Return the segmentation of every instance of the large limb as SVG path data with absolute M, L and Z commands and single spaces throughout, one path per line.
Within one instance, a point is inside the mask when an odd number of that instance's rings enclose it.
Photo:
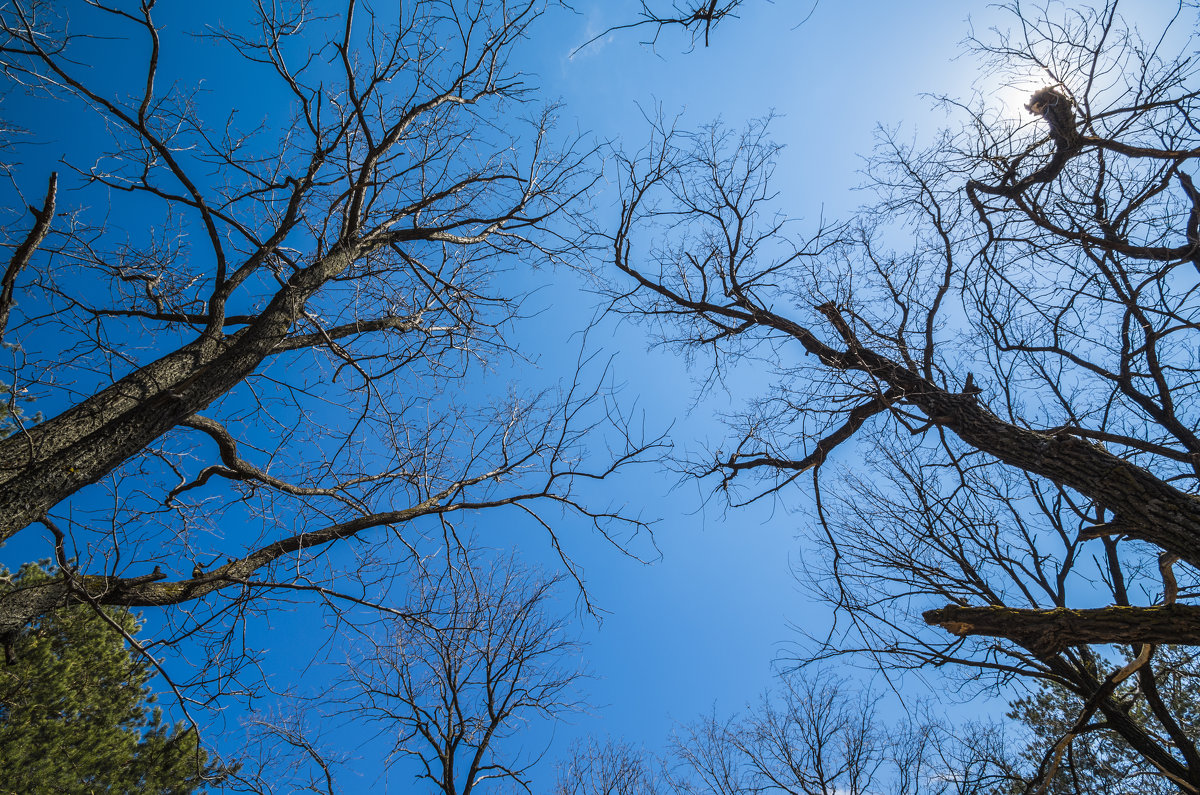
M 957 636 L 984 636 L 1010 640 L 1038 654 L 1050 654 L 1075 646 L 1106 644 L 1175 644 L 1200 645 L 1200 605 L 1174 604 L 1142 607 L 1113 606 L 1093 609 L 1077 609 L 1059 608 L 1048 610 L 1010 608 L 1003 606 L 948 606 L 924 612 L 926 624 L 940 627 Z
M 1113 139 L 1079 134 L 1072 104 L 1067 97 L 1052 89 L 1044 89 L 1034 94 L 1028 109 L 1044 118 L 1049 127 L 1054 150 L 1048 162 L 1030 174 L 1018 179 L 1014 165 L 1009 167 L 1008 174 L 993 184 L 976 179 L 967 180 L 965 192 L 982 223 L 994 234 L 993 225 L 981 195 L 999 197 L 1013 202 L 1026 218 L 1060 240 L 1074 241 L 1083 248 L 1113 252 L 1139 259 L 1160 262 L 1187 260 L 1198 261 L 1200 240 L 1196 234 L 1196 220 L 1200 212 L 1200 197 L 1194 189 L 1190 176 L 1178 170 L 1174 172 L 1192 205 L 1185 242 L 1178 246 L 1135 244 L 1127 238 L 1108 233 L 1094 234 L 1081 227 L 1068 227 L 1052 222 L 1048 214 L 1033 210 L 1037 203 L 1025 200 L 1029 189 L 1057 180 L 1071 160 L 1091 150 L 1105 150 L 1136 159 L 1143 158 L 1168 162 L 1176 169 L 1186 161 L 1200 157 L 1200 148 L 1168 149 L 1129 145 Z
M 909 405 L 920 409 L 933 424 L 952 432 L 969 445 L 1005 463 L 1080 492 L 1117 517 L 1115 521 L 1125 535 L 1154 545 L 1200 568 L 1200 498 L 1183 492 L 1146 470 L 1097 446 L 1066 433 L 1046 434 L 1006 422 L 984 407 L 973 392 L 950 392 L 903 365 L 870 350 L 859 348 L 845 321 L 834 322 L 849 349 L 841 352 L 820 341 L 812 331 L 763 308 L 755 311 L 755 320 L 793 336 L 828 366 L 849 372 L 860 371 L 898 391 Z
M 407 524 L 421 517 L 556 497 L 545 492 L 527 493 L 498 498 L 482 503 L 462 500 L 463 491 L 472 486 L 501 477 L 511 466 L 475 475 L 454 483 L 416 504 L 404 509 L 369 514 L 311 531 L 302 532 L 260 547 L 207 572 L 197 570 L 192 578 L 170 581 L 158 566 L 148 574 L 132 577 L 89 574 L 77 571 L 62 555 L 62 538 L 59 541 L 61 576 L 31 586 L 0 593 L 0 643 L 9 649 L 17 634 L 40 616 L 69 604 L 83 602 L 130 607 L 165 607 L 197 600 L 227 588 L 252 586 L 277 587 L 272 583 L 252 583 L 251 577 L 281 558 L 352 537 L 371 529 Z M 51 523 L 47 523 L 56 534 L 62 536 Z M 565 503 L 571 502 L 566 498 L 558 498 Z
M 816 307 L 841 339 L 842 348 L 824 342 L 813 329 L 773 310 L 740 283 L 732 283 L 727 290 L 678 288 L 643 272 L 633 263 L 629 239 L 638 218 L 639 202 L 673 168 L 667 163 L 635 186 L 633 199 L 624 205 L 614 248 L 616 266 L 636 280 L 639 289 L 650 295 L 651 311 L 667 316 L 689 315 L 720 330 L 736 327 L 739 334 L 751 328 L 768 329 L 794 339 L 825 367 L 851 378 L 859 372 L 872 382 L 862 390 L 874 396 L 886 392 L 891 403 L 902 403 L 923 413 L 931 425 L 952 432 L 971 447 L 1009 465 L 1080 492 L 1116 516 L 1112 524 L 1129 537 L 1148 542 L 1200 568 L 1200 500 L 1138 466 L 1067 432 L 1044 433 L 1007 422 L 982 405 L 977 388 L 956 393 L 933 382 L 914 368 L 863 346 L 838 306 L 827 303 Z M 855 409 L 856 414 L 873 413 L 874 406 L 870 403 Z M 831 439 L 839 442 L 851 436 L 838 431 Z M 818 453 L 828 455 L 829 445 L 824 443 Z M 846 427 L 857 427 L 854 413 Z
M 405 333 L 421 327 L 419 318 L 378 318 L 342 325 L 311 334 L 292 334 L 310 296 L 382 242 L 371 246 L 354 243 L 340 246 L 290 278 L 261 313 L 244 328 L 230 335 L 205 334 L 191 343 L 139 369 L 58 416 L 0 442 L 0 542 L 45 514 L 52 506 L 84 486 L 96 482 L 167 431 L 203 409 L 249 376 L 268 356 L 362 333 L 387 331 Z
M 245 379 L 284 341 L 310 296 L 331 278 L 346 270 L 361 253 L 356 246 L 342 246 L 291 277 L 253 323 L 235 335 L 224 337 L 205 336 L 122 379 L 72 409 L 28 431 L 0 442 L 0 476 L 5 477 L 0 493 L 0 542 L 43 516 L 55 504 L 85 486 L 95 482 L 189 416 L 197 413 Z

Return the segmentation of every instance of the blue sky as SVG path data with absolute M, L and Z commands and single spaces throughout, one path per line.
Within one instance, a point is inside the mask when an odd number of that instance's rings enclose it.
M 691 128 L 720 117 L 733 128 L 774 111 L 773 136 L 785 144 L 777 174 L 780 209 L 805 224 L 846 215 L 865 199 L 854 191 L 878 125 L 900 128 L 900 138 L 927 139 L 946 119 L 925 93 L 969 97 L 978 70 L 958 44 L 969 33 L 968 14 L 981 32 L 996 15 L 983 2 L 819 2 L 811 14 L 809 2 L 748 0 L 742 15 L 716 29 L 710 47 L 684 54 L 687 43 L 676 31 L 665 31 L 654 49 L 641 45 L 642 30 L 613 32 L 574 53 L 577 47 L 610 26 L 635 18 L 638 2 L 578 1 L 574 12 L 551 11 L 518 56 L 548 100 L 560 99 L 559 132 L 637 149 L 646 134 L 645 112 L 656 107 Z M 604 486 L 632 511 L 657 518 L 654 546 L 634 545 L 650 565 L 619 554 L 606 541 L 565 524 L 560 533 L 585 573 L 591 599 L 604 611 L 603 621 L 580 617 L 591 679 L 584 689 L 594 708 L 556 727 L 548 741 L 542 727 L 528 736 L 531 745 L 552 741 L 548 763 L 577 737 L 611 735 L 656 749 L 675 725 L 714 708 L 723 713 L 738 709 L 770 685 L 774 662 L 795 655 L 799 625 L 817 634 L 830 622 L 824 608 L 810 604 L 791 571 L 805 556 L 808 491 L 799 486 L 771 502 L 727 512 L 705 484 L 682 481 L 673 473 L 641 470 Z M 639 407 L 651 428 L 670 428 L 679 451 L 697 450 L 723 435 L 716 414 L 736 406 L 764 381 L 751 367 L 738 373 L 736 393 L 698 392 L 697 379 L 672 352 L 650 348 L 646 329 L 605 319 L 587 337 L 588 348 L 612 359 L 612 371 L 629 405 Z M 528 387 L 554 383 L 577 359 L 582 328 L 594 314 L 596 300 L 571 271 L 542 270 L 517 277 L 523 287 L 538 288 L 525 308 L 536 315 L 520 324 L 514 338 L 537 366 L 503 363 L 471 387 L 483 395 L 513 379 Z M 268 665 L 282 681 L 312 652 L 303 642 L 305 613 L 273 618 Z M 197 43 L 189 55 L 213 92 L 237 91 L 241 102 L 264 114 L 280 111 L 270 96 L 258 97 L 226 62 L 205 62 L 205 45 Z M 530 559 L 554 566 L 554 555 L 543 537 L 527 532 L 487 528 L 486 545 L 517 548 Z M 348 767 L 346 791 L 384 791 L 377 760 L 366 758 Z M 20 541 L 0 550 L 0 560 L 10 565 L 45 554 L 44 542 Z M 57 156 L 47 147 L 19 177 L 29 196 L 39 189 L 38 159 Z M 614 214 L 612 184 L 601 183 L 595 199 L 599 220 Z M 847 447 L 832 464 L 853 466 L 853 449 Z M 930 694 L 915 680 L 904 683 L 917 699 Z M 392 791 L 404 791 L 399 773 L 391 773 Z M 551 777 L 547 762 L 536 779 L 544 785 Z M 110 75 L 119 75 L 123 64 L 109 63 Z M 574 595 L 564 594 L 567 610 L 574 607 Z M 212 15 L 233 13 L 231 3 Z
M 785 145 L 777 172 L 780 210 L 809 224 L 847 214 L 866 198 L 852 190 L 860 183 L 861 156 L 871 150 L 877 125 L 902 125 L 902 136 L 931 136 L 946 118 L 922 92 L 968 96 L 975 73 L 968 62 L 956 59 L 967 28 L 968 5 L 950 2 L 908 3 L 820 3 L 807 22 L 808 3 L 748 3 L 740 18 L 718 29 L 709 47 L 682 54 L 686 41 L 666 31 L 655 50 L 641 45 L 640 30 L 611 33 L 571 56 L 576 44 L 635 14 L 637 3 L 575 3 L 579 15 L 548 19 L 555 31 L 536 40 L 532 62 L 548 97 L 561 97 L 563 127 L 619 141 L 631 151 L 640 146 L 647 124 L 642 114 L 657 106 L 687 129 L 718 118 L 735 127 L 774 111 L 773 136 Z M 791 572 L 806 552 L 798 537 L 807 531 L 808 490 L 800 485 L 778 500 L 728 512 L 707 486 L 665 475 L 629 483 L 628 501 L 663 519 L 655 528 L 661 559 L 646 567 L 598 548 L 582 555 L 592 596 L 608 613 L 599 627 L 588 623 L 588 663 L 598 677 L 587 688 L 598 708 L 557 727 L 553 748 L 565 749 L 575 737 L 610 735 L 658 748 L 675 725 L 715 708 L 722 714 L 742 708 L 771 684 L 776 662 L 797 655 L 797 624 L 818 635 L 830 624 L 826 608 L 811 603 Z M 645 328 L 624 325 L 591 338 L 616 355 L 614 369 L 653 423 L 675 423 L 672 435 L 680 449 L 692 450 L 723 435 L 715 413 L 735 407 L 751 392 L 698 394 L 699 371 L 689 372 L 670 351 L 651 349 Z M 539 330 L 570 329 L 576 296 L 561 274 L 552 274 L 554 307 L 537 321 Z M 918 700 L 931 693 L 915 679 L 907 683 Z M 751 370 L 738 375 L 748 383 L 761 384 L 762 374 Z M 551 346 L 542 362 L 561 361 Z M 985 5 L 973 9 L 986 18 Z

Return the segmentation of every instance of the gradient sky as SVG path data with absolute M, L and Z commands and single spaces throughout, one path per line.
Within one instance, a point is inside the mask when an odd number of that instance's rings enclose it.
M 681 128 L 693 128 L 718 117 L 733 128 L 774 111 L 773 138 L 785 145 L 776 174 L 779 210 L 814 230 L 819 219 L 844 217 L 870 198 L 854 190 L 863 180 L 860 170 L 880 127 L 899 130 L 899 140 L 928 141 L 948 119 L 930 95 L 998 102 L 1015 115 L 1024 115 L 1025 91 L 990 89 L 961 42 L 972 33 L 986 39 L 990 26 L 1010 27 L 1012 19 L 990 4 L 925 0 L 918 2 L 800 0 L 748 1 L 739 17 L 716 29 L 709 47 L 682 54 L 688 42 L 678 31 L 664 31 L 655 49 L 637 44 L 649 36 L 647 28 L 610 33 L 571 57 L 575 44 L 636 15 L 637 2 L 576 2 L 577 17 L 554 20 L 562 38 L 542 36 L 536 67 L 548 96 L 564 99 L 563 119 L 604 139 L 618 139 L 632 151 L 644 137 L 643 110 L 660 104 L 666 117 L 682 114 Z M 708 486 L 666 477 L 639 484 L 636 495 L 663 519 L 655 531 L 662 558 L 647 568 L 613 557 L 588 560 L 589 587 L 595 600 L 612 613 L 589 632 L 589 662 L 599 676 L 589 689 L 599 709 L 558 728 L 554 748 L 565 748 L 574 737 L 614 735 L 655 750 L 676 725 L 714 709 L 722 716 L 758 699 L 778 669 L 804 650 L 797 625 L 818 636 L 830 625 L 827 607 L 812 603 L 791 571 L 804 558 L 811 484 L 803 479 L 775 501 L 727 512 Z M 648 351 L 643 329 L 622 327 L 614 338 L 617 370 L 652 418 L 675 423 L 672 437 L 684 450 L 723 438 L 715 413 L 737 406 L 746 395 L 710 394 L 693 406 L 699 372 L 688 372 L 668 351 Z M 940 697 L 951 715 L 981 716 L 981 701 L 963 706 L 932 673 L 932 681 L 913 675 L 897 682 L 907 701 Z M 1150 16 L 1173 13 L 1174 3 L 1122 3 L 1121 13 L 1154 29 Z M 888 689 L 869 670 L 840 669 L 870 687 Z M 827 465 L 854 467 L 853 446 L 841 447 Z M 762 375 L 742 370 L 748 382 Z
M 772 127 L 774 138 L 785 144 L 777 172 L 780 210 L 805 222 L 844 216 L 866 198 L 855 194 L 862 154 L 870 151 L 877 124 L 898 125 L 914 136 L 933 133 L 944 119 L 921 92 L 967 95 L 973 75 L 968 63 L 953 60 L 968 29 L 964 3 L 944 2 L 913 4 L 888 2 L 820 3 L 805 22 L 811 3 L 750 1 L 739 18 L 716 30 L 709 47 L 682 54 L 686 42 L 677 32 L 665 31 L 655 51 L 639 45 L 644 29 L 609 34 L 571 58 L 568 43 L 587 39 L 634 14 L 636 3 L 576 3 L 580 15 L 560 21 L 563 47 L 541 46 L 539 70 L 548 95 L 564 98 L 564 119 L 574 119 L 578 128 L 637 147 L 646 126 L 641 109 L 659 104 L 668 117 L 683 113 L 682 127 L 694 127 L 719 117 L 733 128 L 771 111 L 779 114 Z M 676 721 L 689 719 L 716 706 L 719 712 L 737 709 L 770 685 L 773 660 L 788 656 L 799 637 L 789 624 L 805 625 L 818 634 L 830 621 L 823 607 L 809 605 L 790 569 L 805 553 L 796 536 L 805 531 L 808 490 L 799 485 L 778 501 L 727 512 L 706 486 L 666 476 L 639 489 L 654 513 L 664 517 L 655 533 L 663 558 L 648 568 L 615 558 L 587 569 L 594 598 L 612 612 L 591 636 L 589 659 L 601 678 L 591 688 L 596 701 L 607 706 L 559 734 L 609 732 L 649 746 L 658 745 Z M 675 423 L 673 438 L 685 450 L 722 437 L 714 415 L 746 397 L 712 394 L 692 408 L 698 372 L 689 373 L 668 351 L 647 351 L 642 328 L 620 328 L 616 368 L 653 419 Z
M 789 0 L 772 4 L 750 0 L 741 16 L 715 31 L 710 47 L 683 54 L 687 42 L 677 31 L 664 31 L 655 50 L 639 44 L 647 29 L 610 33 L 571 57 L 577 44 L 636 14 L 637 2 L 576 2 L 579 15 L 552 18 L 553 33 L 539 36 L 534 64 L 547 96 L 563 99 L 563 125 L 636 149 L 645 137 L 644 111 L 659 105 L 668 118 L 682 113 L 681 127 L 692 128 L 717 118 L 735 128 L 770 111 L 779 114 L 772 127 L 774 138 L 785 144 L 777 172 L 780 210 L 807 223 L 846 215 L 867 198 L 856 193 L 863 154 L 870 152 L 877 125 L 902 125 L 903 136 L 931 136 L 945 119 L 922 92 L 968 96 L 975 73 L 969 61 L 954 60 L 968 31 L 968 3 L 821 2 L 805 22 L 812 3 Z M 778 500 L 727 513 L 708 486 L 666 475 L 627 481 L 629 502 L 662 519 L 655 531 L 662 558 L 649 567 L 616 556 L 599 545 L 582 554 L 592 598 L 609 612 L 599 627 L 587 620 L 588 663 L 598 677 L 587 686 L 596 709 L 557 726 L 549 758 L 562 753 L 576 737 L 612 735 L 657 750 L 675 725 L 714 709 L 724 715 L 754 700 L 771 682 L 778 661 L 797 655 L 797 624 L 819 636 L 831 620 L 825 607 L 811 604 L 791 571 L 805 554 L 797 536 L 807 532 L 808 490 L 801 484 Z M 648 350 L 645 330 L 627 325 L 592 337 L 616 355 L 615 370 L 653 423 L 674 424 L 672 436 L 684 451 L 719 441 L 723 432 L 714 415 L 735 406 L 748 395 L 708 394 L 694 406 L 700 372 L 689 372 L 670 351 Z M 538 319 L 538 341 L 552 340 L 554 328 L 572 328 L 573 300 L 559 284 L 553 313 Z M 990 13 L 981 2 L 974 11 L 985 19 Z M 742 372 L 747 381 L 760 380 L 762 373 Z M 556 361 L 555 351 L 547 350 L 542 361 Z
M 870 151 L 878 124 L 901 129 L 900 138 L 928 139 L 946 120 L 927 93 L 969 98 L 979 70 L 958 44 L 971 32 L 968 15 L 980 34 L 1000 16 L 982 2 L 866 0 L 855 1 L 748 0 L 742 15 L 715 30 L 710 47 L 683 54 L 688 42 L 679 31 L 664 31 L 655 49 L 640 44 L 648 29 L 613 32 L 572 54 L 577 47 L 610 26 L 636 18 L 636 0 L 575 0 L 575 13 L 555 9 L 536 29 L 518 59 L 537 79 L 547 100 L 561 99 L 560 130 L 637 149 L 646 136 L 645 110 L 659 105 L 668 117 L 682 114 L 681 127 L 695 127 L 719 117 L 732 127 L 774 111 L 773 137 L 785 144 L 777 173 L 780 211 L 809 223 L 845 216 L 867 198 L 855 193 L 862 155 Z M 633 511 L 658 518 L 656 547 L 636 546 L 643 555 L 661 557 L 648 566 L 618 553 L 604 540 L 562 528 L 568 551 L 584 568 L 591 600 L 606 612 L 602 622 L 581 616 L 587 663 L 595 678 L 585 684 L 585 695 L 596 706 L 547 732 L 544 726 L 529 734 L 529 747 L 551 743 L 534 791 L 547 787 L 553 774 L 550 762 L 579 737 L 612 735 L 656 750 L 677 723 L 714 709 L 721 715 L 738 709 L 770 685 L 775 663 L 797 654 L 798 625 L 818 635 L 830 622 L 825 608 L 810 604 L 791 572 L 804 555 L 808 490 L 798 485 L 775 501 L 727 512 L 706 485 L 682 481 L 673 473 L 641 471 L 609 485 Z M 716 415 L 753 393 L 697 395 L 697 378 L 669 351 L 649 350 L 645 329 L 603 320 L 588 338 L 589 347 L 613 358 L 614 373 L 653 429 L 671 427 L 676 446 L 685 452 L 722 438 Z M 527 383 L 550 383 L 575 365 L 581 327 L 596 303 L 571 273 L 540 271 L 527 277 L 529 286 L 542 286 L 526 308 L 540 313 L 520 326 L 514 340 L 541 364 L 536 371 L 503 368 L 475 388 L 484 391 L 509 378 Z M 400 770 L 384 778 L 378 759 L 365 758 L 349 766 L 341 781 L 344 792 L 408 790 Z M 304 658 L 304 647 L 293 640 L 294 617 L 279 616 L 269 642 L 280 677 Z M 555 557 L 543 537 L 494 533 L 483 540 L 489 545 L 519 548 L 523 555 L 551 567 Z M 0 561 L 11 567 L 45 553 L 21 541 L 0 550 Z M 236 75 L 214 63 L 212 81 L 223 90 L 237 86 Z M 600 213 L 610 206 L 612 188 L 602 186 L 596 202 Z M 917 699 L 930 693 L 916 680 L 904 683 Z M 830 462 L 853 467 L 851 447 Z M 751 386 L 761 382 L 761 373 L 740 373 Z M 1133 18 L 1140 5 L 1131 2 L 1123 13 Z M 574 594 L 564 593 L 565 608 L 574 609 Z

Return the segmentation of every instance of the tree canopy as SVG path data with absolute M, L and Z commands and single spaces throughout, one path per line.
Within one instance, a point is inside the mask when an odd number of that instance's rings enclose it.
M 456 518 L 497 511 L 552 536 L 564 516 L 623 540 L 645 528 L 636 510 L 622 514 L 583 486 L 655 455 L 661 440 L 632 424 L 612 402 L 605 367 L 582 356 L 578 371 L 497 391 L 461 387 L 477 363 L 522 355 L 506 336 L 520 315 L 524 289 L 508 270 L 574 261 L 588 249 L 572 216 L 594 179 L 594 147 L 555 133 L 553 105 L 534 110 L 536 95 L 511 60 L 544 10 L 544 3 L 416 0 L 392 15 L 352 1 L 328 16 L 290 5 L 252 4 L 237 24 L 211 25 L 205 16 L 155 5 L 11 3 L 0 9 L 0 71 L 16 90 L 4 144 L 64 139 L 58 163 L 22 162 L 21 173 L 42 170 L 36 207 L 15 189 L 10 197 L 22 213 L 4 227 L 12 256 L 0 287 L 0 334 L 10 343 L 12 390 L 34 392 L 49 418 L 25 418 L 0 445 L 0 542 L 18 536 L 54 555 L 62 576 L 0 594 L 0 641 L 11 646 L 24 627 L 49 612 L 76 602 L 180 609 L 168 639 L 208 648 L 208 662 L 187 686 L 218 687 L 252 655 L 228 653 L 235 624 L 305 592 L 332 611 L 382 608 L 426 538 L 440 544 Z M 247 119 L 245 86 L 280 113 Z M 213 70 L 219 59 L 235 59 L 237 68 Z
M 521 360 L 526 285 L 513 270 L 565 266 L 587 275 L 610 320 L 627 318 L 696 367 L 702 397 L 719 392 L 748 360 L 772 379 L 740 412 L 726 413 L 726 439 L 668 461 L 738 508 L 766 499 L 808 514 L 802 578 L 837 619 L 830 632 L 807 638 L 802 664 L 855 655 L 891 674 L 937 669 L 983 685 L 1033 687 L 1012 713 L 1035 729 L 1026 789 L 1138 786 L 1200 793 L 1200 748 L 1175 645 L 1200 646 L 1200 303 L 1200 196 L 1192 174 L 1200 153 L 1196 3 L 1180 1 L 1151 32 L 1117 2 L 1001 6 L 1009 22 L 966 41 L 984 88 L 972 99 L 939 98 L 949 125 L 933 137 L 908 139 L 885 127 L 865 165 L 865 206 L 842 221 L 796 222 L 773 183 L 782 151 L 769 119 L 688 128 L 664 108 L 627 141 L 602 144 L 564 133 L 520 62 L 548 5 L 537 0 L 416 0 L 387 10 L 364 2 L 251 4 L 248 18 L 218 24 L 154 4 L 13 1 L 0 8 L 0 73 L 21 100 L 0 135 L 43 142 L 69 128 L 62 157 L 20 163 L 3 232 L 11 257 L 0 279 L 0 326 L 10 433 L 0 440 L 0 541 L 21 540 L 54 557 L 55 576 L 22 578 L 0 593 L 0 640 L 10 661 L 41 622 L 135 606 L 163 608 L 162 654 L 197 655 L 195 665 L 160 668 L 173 690 L 208 705 L 269 690 L 256 671 L 263 639 L 246 628 L 303 600 L 318 605 L 332 639 L 390 626 L 417 657 L 381 652 L 362 665 L 375 708 L 411 740 L 430 726 L 415 691 L 437 687 L 436 659 L 461 660 L 474 636 L 437 623 L 445 604 L 405 600 L 435 554 L 451 556 L 468 521 L 536 530 L 576 584 L 584 580 L 559 530 L 567 520 L 623 547 L 649 524 L 605 487 L 626 467 L 667 457 L 665 438 L 643 430 L 590 350 L 538 388 L 472 380 L 482 365 Z M 737 746 L 757 785 L 855 789 L 896 754 L 862 718 L 870 710 L 814 692 L 792 694 L 800 723 L 765 708 L 739 732 L 703 729 Z M 629 30 L 681 34 L 694 51 L 730 29 L 745 0 L 650 0 L 592 41 Z M 622 745 L 591 745 L 576 760 L 587 775 L 638 787 L 649 774 Z M 837 718 L 846 748 L 817 759 L 786 732 Z M 462 595 L 486 580 L 465 560 L 449 577 Z M 426 738 L 429 779 L 454 752 Z M 14 396 L 29 394 L 49 418 L 14 412 Z M 444 705 L 447 738 L 470 734 Z M 848 774 L 812 778 L 824 758 Z M 914 788 L 962 782 L 936 773 Z M 1020 93 L 1023 109 L 1002 105 L 1000 93 Z M 484 681 L 490 697 L 518 680 Z M 215 71 L 213 51 L 239 66 Z M 246 119 L 247 91 L 263 115 Z M 524 765 L 497 769 L 523 782 Z
M 691 468 L 738 504 L 766 497 L 787 502 L 807 483 L 816 499 L 811 540 L 826 552 L 822 562 L 807 561 L 805 575 L 845 623 L 812 650 L 813 659 L 863 651 L 890 670 L 955 665 L 969 678 L 1025 676 L 1057 683 L 1080 699 L 1079 731 L 1097 725 L 1122 737 L 1154 777 L 1200 792 L 1200 752 L 1162 690 L 1155 645 L 1200 642 L 1200 607 L 1189 602 L 1200 557 L 1200 443 L 1197 276 L 1200 271 L 1200 198 L 1190 173 L 1200 153 L 1195 29 L 1183 3 L 1162 31 L 1142 32 L 1111 3 L 1073 9 L 1006 4 L 1011 26 L 969 39 L 969 51 L 993 85 L 1027 91 L 1023 116 L 997 106 L 991 94 L 974 103 L 943 100 L 956 124 L 920 146 L 884 132 L 865 172 L 872 199 L 854 218 L 802 233 L 779 205 L 771 180 L 780 149 L 763 121 L 736 131 L 718 123 L 691 133 L 660 118 L 650 144 L 620 160 L 623 212 L 611 239 L 613 266 L 627 277 L 609 293 L 617 310 L 643 319 L 661 340 L 724 370 L 748 354 L 772 365 L 777 382 L 731 422 L 730 437 Z M 1135 719 L 1116 691 L 1132 675 L 1151 719 Z M 1105 644 L 1128 644 L 1130 663 L 1103 670 Z

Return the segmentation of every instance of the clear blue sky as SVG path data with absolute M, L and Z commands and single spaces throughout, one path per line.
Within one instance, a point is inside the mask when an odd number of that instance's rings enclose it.
M 931 136 L 945 119 L 924 93 L 968 97 L 977 72 L 969 57 L 958 58 L 970 15 L 981 30 L 996 16 L 985 4 L 930 0 L 919 3 L 821 0 L 811 15 L 809 0 L 747 0 L 743 14 L 715 30 L 711 46 L 683 54 L 688 42 L 676 31 L 664 31 L 655 50 L 640 45 L 641 29 L 608 34 L 572 57 L 572 50 L 608 27 L 634 18 L 639 4 L 631 0 L 576 0 L 574 13 L 556 9 L 538 26 L 519 57 L 549 100 L 561 99 L 560 131 L 637 148 L 645 136 L 644 110 L 660 104 L 667 117 L 682 114 L 682 127 L 697 126 L 718 117 L 734 127 L 770 111 L 778 113 L 773 135 L 786 145 L 777 174 L 780 210 L 806 221 L 844 216 L 858 204 L 860 157 L 871 149 L 876 125 L 901 126 L 903 138 Z M 595 675 L 584 691 L 596 708 L 557 727 L 537 782 L 548 787 L 551 761 L 577 737 L 612 735 L 657 749 L 676 723 L 715 708 L 722 713 L 738 709 L 770 684 L 773 663 L 800 639 L 790 625 L 803 625 L 818 633 L 830 620 L 824 609 L 808 604 L 790 570 L 803 557 L 808 497 L 803 486 L 786 493 L 779 502 L 726 513 L 701 484 L 680 482 L 674 474 L 641 472 L 613 483 L 627 506 L 659 518 L 655 538 L 662 557 L 649 566 L 618 554 L 604 540 L 563 527 L 561 535 L 586 574 L 591 599 L 607 613 L 602 623 L 581 618 L 588 666 Z M 589 346 L 611 356 L 626 398 L 645 410 L 650 427 L 673 426 L 672 436 L 681 451 L 719 440 L 723 431 L 714 416 L 747 396 L 712 393 L 698 397 L 695 378 L 669 351 L 650 351 L 644 329 L 605 321 L 589 336 Z M 576 362 L 581 326 L 592 315 L 594 301 L 570 272 L 540 271 L 527 277 L 527 286 L 543 286 L 527 307 L 541 312 L 520 326 L 514 339 L 541 369 L 503 369 L 475 387 L 483 393 L 509 378 L 531 385 L 551 383 Z M 306 660 L 303 613 L 274 619 L 267 665 L 283 680 L 296 675 L 296 660 Z M 488 527 L 487 545 L 517 547 L 529 558 L 553 566 L 554 556 L 543 538 Z M 240 90 L 247 105 L 270 112 L 273 97 L 257 97 L 225 63 L 213 63 L 208 80 L 215 91 Z M 347 767 L 344 792 L 383 791 L 379 760 L 366 758 Z M 10 566 L 47 552 L 23 540 L 0 550 L 0 560 Z M 33 196 L 44 178 L 32 168 L 23 188 Z M 612 190 L 602 185 L 596 205 L 603 214 Z M 528 737 L 532 747 L 548 741 L 541 726 Z M 392 791 L 406 791 L 401 774 L 392 772 Z M 849 447 L 832 464 L 853 466 Z M 320 669 L 306 674 L 310 687 L 319 687 Z M 761 383 L 762 373 L 744 372 L 747 384 Z M 193 55 L 203 59 L 204 44 L 197 44 Z
M 682 127 L 694 127 L 719 117 L 734 128 L 774 110 L 773 136 L 786 145 L 777 174 L 780 210 L 806 221 L 843 216 L 866 199 L 852 191 L 860 182 L 861 155 L 870 152 L 877 124 L 902 125 L 906 135 L 931 135 L 945 120 L 922 92 L 968 96 L 975 75 L 970 62 L 955 60 L 967 31 L 968 3 L 821 2 L 802 26 L 811 4 L 791 1 L 771 4 L 749 0 L 741 17 L 716 30 L 711 46 L 682 55 L 686 40 L 666 31 L 654 51 L 637 43 L 645 37 L 639 30 L 612 33 L 572 57 L 569 51 L 609 26 L 634 17 L 636 2 L 575 3 L 579 15 L 552 18 L 553 33 L 538 38 L 534 66 L 549 97 L 563 98 L 563 121 L 603 139 L 618 139 L 633 151 L 644 138 L 643 110 L 659 105 L 668 117 L 683 113 Z M 673 727 L 715 707 L 721 714 L 739 709 L 770 685 L 776 660 L 791 655 L 799 636 L 791 625 L 804 625 L 818 634 L 830 621 L 824 607 L 810 604 L 790 570 L 806 552 L 796 536 L 806 533 L 808 493 L 802 485 L 779 501 L 727 513 L 702 485 L 665 476 L 629 482 L 628 501 L 662 518 L 655 535 L 663 557 L 650 567 L 617 557 L 599 545 L 584 555 L 592 597 L 611 613 L 589 632 L 588 662 L 598 678 L 587 688 L 597 709 L 557 728 L 553 747 L 561 753 L 575 737 L 613 735 L 653 749 L 660 746 Z M 644 329 L 625 326 L 592 337 L 617 354 L 615 368 L 654 422 L 674 424 L 673 438 L 685 450 L 722 438 L 715 413 L 737 406 L 743 395 L 709 394 L 695 407 L 696 378 L 665 350 L 648 351 Z M 538 342 L 551 341 L 554 328 L 572 329 L 572 287 L 564 285 L 553 291 L 555 311 L 539 319 Z M 744 372 L 746 381 L 761 383 L 762 373 Z

